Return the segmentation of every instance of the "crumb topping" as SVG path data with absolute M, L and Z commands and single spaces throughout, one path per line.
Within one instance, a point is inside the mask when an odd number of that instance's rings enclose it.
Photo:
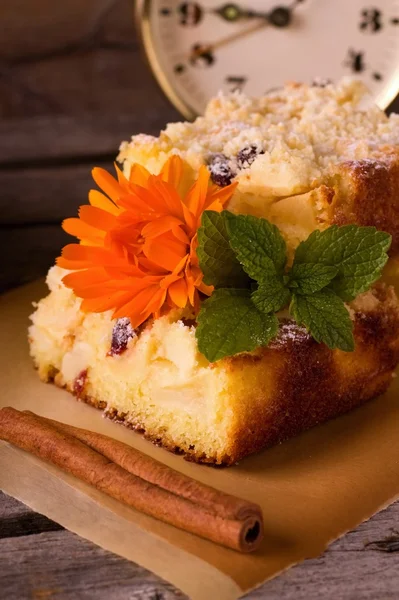
M 374 104 L 367 90 L 361 82 L 345 78 L 337 86 L 325 81 L 316 85 L 290 84 L 259 98 L 250 98 L 238 92 L 228 95 L 220 94 L 209 103 L 204 116 L 197 118 L 193 123 L 187 122 L 172 123 L 156 138 L 141 135 L 132 137 L 131 142 L 122 144 L 119 160 L 125 160 L 125 170 L 129 170 L 132 162 L 139 162 L 155 172 L 159 171 L 161 163 L 172 153 L 177 153 L 187 160 L 195 170 L 202 164 L 210 164 L 212 176 L 222 182 L 237 177 L 239 182 L 256 177 L 261 168 L 263 181 L 275 180 L 281 169 L 289 167 L 292 184 L 307 189 L 319 184 L 324 177 L 334 170 L 336 163 L 341 161 L 371 159 L 377 154 L 382 145 L 395 146 L 399 144 L 399 115 L 388 116 Z M 223 156 L 223 160 L 209 161 L 210 156 Z

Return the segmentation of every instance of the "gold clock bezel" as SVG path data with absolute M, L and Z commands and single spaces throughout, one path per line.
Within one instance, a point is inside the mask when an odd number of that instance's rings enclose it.
M 139 32 L 142 44 L 143 44 L 148 62 L 157 81 L 165 94 L 171 102 L 184 117 L 189 120 L 194 120 L 198 115 L 178 94 L 170 82 L 159 61 L 152 38 L 149 11 L 151 0 L 136 0 L 135 17 L 137 28 Z
M 150 18 L 150 5 L 153 0 L 135 0 L 135 15 L 136 27 L 145 51 L 148 62 L 155 77 L 159 85 L 167 97 L 179 112 L 188 120 L 193 120 L 199 115 L 179 95 L 172 84 L 169 80 L 161 65 L 156 52 L 151 31 Z M 375 96 L 375 103 L 383 110 L 387 109 L 399 94 L 399 64 L 389 85 L 385 91 Z

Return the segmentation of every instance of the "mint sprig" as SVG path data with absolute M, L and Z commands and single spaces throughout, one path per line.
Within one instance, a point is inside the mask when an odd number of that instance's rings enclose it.
M 297 247 L 293 268 L 300 264 L 314 264 L 337 267 L 338 273 L 333 282 L 332 289 L 345 301 L 353 300 L 356 296 L 365 291 L 379 278 L 388 258 L 387 252 L 391 243 L 391 236 L 383 231 L 379 231 L 374 227 L 362 227 L 355 225 L 347 225 L 340 227 L 334 225 L 323 231 L 315 231 L 303 242 Z
M 256 307 L 265 314 L 277 312 L 285 307 L 290 300 L 290 291 L 285 285 L 282 277 L 273 276 L 261 282 L 256 290 L 252 293 L 251 298 Z
M 249 290 L 224 288 L 214 291 L 211 297 L 203 303 L 198 318 L 198 325 L 196 331 L 199 349 L 209 361 L 214 362 L 222 358 L 246 351 L 251 351 L 261 346 L 267 346 L 271 340 L 278 332 L 278 318 L 274 315 L 265 315 L 259 312 L 251 300 Z
M 331 290 L 325 289 L 311 294 L 294 294 L 290 308 L 290 312 L 293 316 L 298 324 L 305 326 L 317 342 L 323 342 L 330 348 L 337 348 L 349 352 L 354 350 L 353 325 L 348 312 L 343 301 Z
M 204 276 L 203 280 L 205 284 L 214 286 L 218 288 L 229 287 L 244 287 L 249 284 L 249 279 L 243 269 L 230 245 L 229 238 L 226 227 L 226 218 L 227 210 L 220 213 L 212 211 L 204 211 L 202 219 L 201 226 L 198 231 L 198 242 L 197 255 L 199 260 L 199 264 Z
M 354 351 L 353 325 L 344 301 L 349 301 L 368 289 L 379 278 L 388 258 L 387 252 L 391 243 L 391 236 L 373 227 L 362 227 L 355 225 L 333 226 L 323 231 L 314 231 L 296 250 L 292 267 L 286 271 L 286 244 L 277 227 L 266 220 L 249 215 L 235 215 L 227 211 L 220 213 L 205 210 L 198 234 L 199 245 L 197 252 L 205 283 L 216 286 L 215 292 L 201 306 L 196 334 L 200 351 L 212 362 L 242 352 L 249 352 L 260 346 L 267 346 L 278 332 L 278 320 L 275 313 L 288 306 L 291 314 L 298 324 L 304 325 L 317 342 L 326 344 L 331 349 L 338 348 L 344 351 Z
M 228 234 L 231 247 L 235 253 L 245 272 L 255 281 L 261 281 L 267 279 L 270 275 L 282 274 L 286 261 L 286 244 L 278 228 L 265 219 L 260 218 L 250 215 L 236 215 L 228 211 L 224 211 Z
M 292 291 L 304 294 L 312 294 L 321 290 L 325 287 L 337 276 L 339 270 L 336 266 L 331 266 L 315 263 L 298 263 L 294 262 L 290 272 L 289 281 L 289 286 Z

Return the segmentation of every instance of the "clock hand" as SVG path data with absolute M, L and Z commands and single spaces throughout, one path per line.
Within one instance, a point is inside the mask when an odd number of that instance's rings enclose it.
M 229 22 L 234 22 L 239 20 L 257 18 L 266 19 L 273 25 L 279 27 L 287 26 L 291 20 L 292 12 L 297 5 L 302 3 L 306 0 L 295 0 L 288 6 L 279 6 L 266 13 L 242 8 L 236 4 L 229 3 L 211 11 Z
M 242 9 L 242 8 L 235 4 L 226 4 L 218 8 L 209 11 L 220 16 L 225 20 L 230 22 L 234 22 L 241 19 L 246 17 L 246 11 Z
M 277 7 L 268 13 L 259 13 L 252 11 L 244 11 L 237 6 L 232 4 L 226 5 L 216 10 L 229 10 L 234 11 L 243 17 L 256 18 L 262 19 L 262 21 L 251 27 L 228 36 L 214 43 L 201 45 L 201 44 L 196 45 L 191 52 L 189 58 L 190 62 L 194 62 L 198 58 L 205 55 L 210 55 L 216 50 L 220 48 L 259 30 L 269 25 L 273 25 L 276 27 L 285 27 L 291 23 L 292 11 L 295 6 L 305 0 L 294 0 L 288 7 Z
M 195 59 L 207 53 L 211 53 L 215 50 L 220 48 L 266 27 L 269 25 L 268 21 L 263 21 L 234 34 L 227 36 L 216 42 L 208 44 L 200 45 L 194 48 L 190 54 L 190 61 L 195 61 Z

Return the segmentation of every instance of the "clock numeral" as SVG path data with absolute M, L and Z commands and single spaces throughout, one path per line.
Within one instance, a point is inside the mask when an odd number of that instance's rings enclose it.
M 271 93 L 277 92 L 284 89 L 280 86 L 281 87 L 276 87 L 268 88 L 264 93 L 264 95 Z
M 178 9 L 180 16 L 180 24 L 186 26 L 194 26 L 198 24 L 201 20 L 203 16 L 203 12 L 201 7 L 199 4 L 192 2 L 188 2 L 180 5 Z
M 241 93 L 247 81 L 247 77 L 241 76 L 227 76 L 225 80 L 226 83 L 229 87 L 229 91 L 232 92 L 238 91 Z
M 344 63 L 345 66 L 349 66 L 354 73 L 360 73 L 364 71 L 366 67 L 364 56 L 364 52 L 355 50 L 350 48 L 348 52 L 347 57 Z
M 190 62 L 193 66 L 200 67 L 209 67 L 213 65 L 215 61 L 215 58 L 210 47 L 199 43 L 194 44 L 191 51 Z
M 359 26 L 360 30 L 367 31 L 372 33 L 376 33 L 382 29 L 382 12 L 376 8 L 370 8 L 362 10 L 361 15 L 361 20 Z
M 378 32 L 383 28 L 382 19 L 382 11 L 375 8 L 370 8 L 362 11 L 361 16 L 361 21 L 359 25 L 359 28 L 364 31 L 368 31 L 374 33 Z
M 313 88 L 314 87 L 318 87 L 323 88 L 333 83 L 333 81 L 329 78 L 327 78 L 317 77 L 313 79 L 311 84 Z

